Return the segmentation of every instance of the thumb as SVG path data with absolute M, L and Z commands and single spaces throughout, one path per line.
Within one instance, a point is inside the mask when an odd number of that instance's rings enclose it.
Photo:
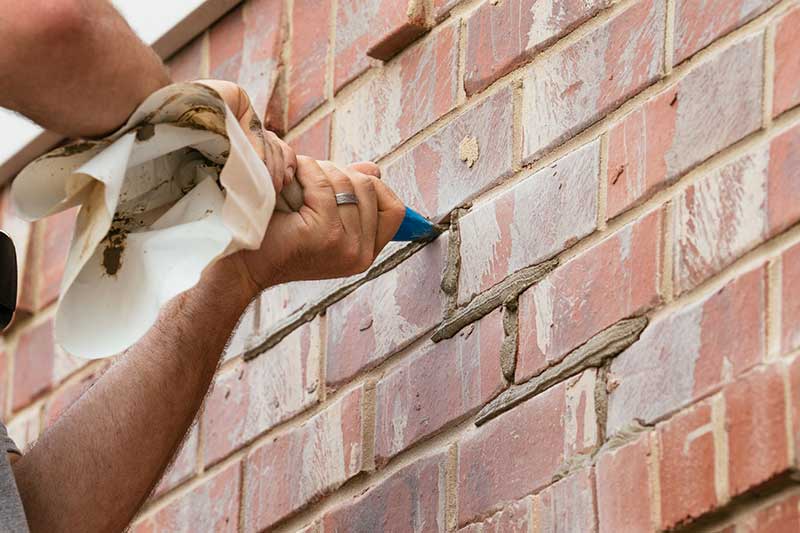
M 349 169 L 350 168 L 358 172 L 372 176 L 379 179 L 381 178 L 381 171 L 379 166 L 371 162 L 360 162 L 349 165 Z

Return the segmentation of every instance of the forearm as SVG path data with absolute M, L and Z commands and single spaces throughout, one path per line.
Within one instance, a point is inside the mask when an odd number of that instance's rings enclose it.
M 24 2 L 0 0 L 0 35 L 4 36 L 4 46 L 0 48 L 0 104 L 25 115 L 47 129 L 72 137 L 98 136 L 116 129 L 149 94 L 170 82 L 167 71 L 156 54 L 140 40 L 107 0 L 28 0 Z
M 219 266 L 213 282 L 206 281 L 171 304 L 148 335 L 107 371 L 102 377 L 32 449 L 13 465 L 31 531 L 120 531 L 125 528 L 154 487 L 190 426 L 210 384 L 228 338 L 246 304 L 240 288 L 237 274 Z

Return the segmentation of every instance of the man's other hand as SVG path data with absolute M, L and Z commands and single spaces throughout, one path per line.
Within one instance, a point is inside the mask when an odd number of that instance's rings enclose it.
M 294 150 L 274 133 L 264 128 L 261 121 L 252 108 L 247 93 L 239 86 L 232 82 L 221 80 L 200 80 L 199 83 L 210 87 L 219 93 L 237 119 L 246 136 L 259 156 L 267 167 L 272 177 L 275 188 L 276 194 L 280 193 L 284 186 L 291 182 L 294 178 L 297 165 L 297 160 Z

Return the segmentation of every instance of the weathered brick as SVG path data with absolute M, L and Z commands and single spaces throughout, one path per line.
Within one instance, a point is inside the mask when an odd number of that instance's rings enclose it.
M 795 492 L 787 494 L 777 501 L 773 501 L 754 511 L 750 511 L 743 516 L 737 517 L 735 533 L 786 533 L 800 529 L 800 496 Z
M 303 155 L 314 158 L 318 160 L 330 160 L 330 154 L 331 118 L 331 113 L 316 122 L 306 130 L 289 142 L 289 144 L 295 151 L 299 155 Z
M 464 0 L 433 0 L 433 5 L 434 17 L 437 21 L 441 20 L 447 16 L 454 7 Z
M 212 77 L 236 82 L 245 89 L 258 116 L 266 118 L 269 99 L 278 78 L 283 30 L 281 21 L 284 2 L 277 0 L 252 0 L 230 12 L 213 26 L 210 31 L 210 72 Z M 280 131 L 283 124 L 279 120 L 269 125 Z
M 795 8 L 783 16 L 777 23 L 775 41 L 775 71 L 773 105 L 773 113 L 777 115 L 799 104 L 800 100 L 800 56 L 797 52 L 797 46 L 800 41 L 800 8 Z
M 594 404 L 595 370 L 588 370 L 579 376 L 560 383 L 489 422 L 467 438 L 459 447 L 458 524 L 463 525 L 502 506 L 548 485 L 560 467 L 576 455 L 591 451 L 598 441 Z
M 378 364 L 413 341 L 438 323 L 444 314 L 445 298 L 440 286 L 447 248 L 447 236 L 444 235 L 390 271 L 358 288 L 355 292 L 328 308 L 327 365 L 326 377 L 328 385 L 337 386 L 363 370 Z
M 326 76 L 329 51 L 331 44 L 328 37 L 332 13 L 332 3 L 328 0 L 296 0 L 293 5 L 292 16 L 292 37 L 290 43 L 291 70 L 290 68 L 287 109 L 288 117 L 288 128 L 292 127 L 326 100 Z
M 772 140 L 770 147 L 770 155 L 768 185 L 768 214 L 770 235 L 774 235 L 783 231 L 800 221 L 800 126 L 796 126 Z
M 10 358 L 6 348 L 4 345 L 0 345 L 0 420 L 7 420 L 6 406 L 8 405 L 8 397 L 10 389 L 10 383 L 9 364 Z
M 613 533 L 627 531 L 654 531 L 651 516 L 654 503 L 651 498 L 650 486 L 652 482 L 648 464 L 651 460 L 652 448 L 651 443 L 652 437 L 651 433 L 646 433 L 630 443 L 618 448 L 604 452 L 599 456 L 596 467 L 597 485 L 597 498 L 599 529 L 600 533 Z
M 379 382 L 376 388 L 376 460 L 381 464 L 418 441 L 472 412 L 496 395 L 504 385 L 498 357 L 504 336 L 502 310 L 497 310 L 453 337 L 438 343 L 427 343 Z
M 209 464 L 218 461 L 277 424 L 288 419 L 316 403 L 319 398 L 320 347 L 319 320 L 294 331 L 273 349 L 248 362 L 242 362 L 220 374 L 217 378 L 212 391 L 206 400 L 203 417 L 204 463 Z
M 767 173 L 769 161 L 768 147 L 760 146 L 716 171 L 702 177 L 689 187 L 677 195 L 674 202 L 673 232 L 674 236 L 673 253 L 674 286 L 676 294 L 691 289 L 718 272 L 765 239 L 767 232 Z
M 335 489 L 362 470 L 362 388 L 349 393 L 306 422 L 301 426 L 278 436 L 248 453 L 245 464 L 244 495 L 244 532 L 260 531 L 269 527 L 326 493 Z
M 227 361 L 241 355 L 258 344 L 260 340 L 261 336 L 257 321 L 260 311 L 260 301 L 257 300 L 252 302 L 241 316 L 237 325 L 227 343 L 223 356 L 223 361 Z
M 393 474 L 354 499 L 343 504 L 327 513 L 323 519 L 323 530 L 327 533 L 411 532 L 416 533 L 445 532 L 445 473 L 447 458 L 447 453 L 440 453 L 417 461 Z
M 636 420 L 649 424 L 705 395 L 717 390 L 724 384 L 763 360 L 765 341 L 765 268 L 762 266 L 740 276 L 704 299 L 652 322 L 643 333 L 640 339 L 616 358 L 611 365 L 609 379 L 612 385 L 608 403 L 608 434 L 612 435 Z
M 594 141 L 558 160 L 549 167 L 536 172 L 488 203 L 482 204 L 460 219 L 461 245 L 461 269 L 458 302 L 463 303 L 501 281 L 513 272 L 551 257 L 595 229 L 599 164 L 599 141 Z
M 53 336 L 53 323 L 52 319 L 27 329 L 20 337 L 14 355 L 13 395 L 12 406 L 15 411 L 27 405 L 48 391 L 54 386 L 86 364 L 87 360 L 82 360 L 66 354 L 55 346 Z
M 781 351 L 785 354 L 800 347 L 800 298 L 796 298 L 800 291 L 800 244 L 797 244 L 783 253 L 782 260 L 782 300 L 781 304 L 782 316 Z
M 30 254 L 24 274 L 22 293 L 22 297 L 25 301 L 27 310 L 34 311 L 41 310 L 59 298 L 61 282 L 71 242 L 76 219 L 76 209 L 72 209 L 38 221 L 34 223 L 34 230 L 33 239 L 29 246 Z
M 512 90 L 508 88 L 494 93 L 388 166 L 383 173 L 383 178 L 404 201 L 409 206 L 439 221 L 454 208 L 472 199 L 493 185 L 512 174 L 513 126 Z
M 657 432 L 659 443 L 660 513 L 662 529 L 669 529 L 690 519 L 698 517 L 718 505 L 715 486 L 715 453 L 711 406 L 709 402 L 702 402 L 676 415 L 665 423 L 658 425 Z
M 334 119 L 333 152 L 335 160 L 345 163 L 357 160 L 373 160 L 381 157 L 455 107 L 457 92 L 457 72 L 458 28 L 448 27 L 429 36 L 378 71 L 367 82 L 360 86 L 337 108 Z
M 790 396 L 789 394 L 791 425 L 791 437 L 792 441 L 790 444 L 793 448 L 796 463 L 800 462 L 797 458 L 800 457 L 800 357 L 796 357 L 788 366 Z
M 195 474 L 197 467 L 197 463 L 199 432 L 199 424 L 194 424 L 184 439 L 178 452 L 173 461 L 162 477 L 152 496 L 156 498 L 191 478 Z
M 536 160 L 551 148 L 563 142 L 598 120 L 637 92 L 658 79 L 662 70 L 664 46 L 665 3 L 648 1 L 637 2 L 610 20 L 604 25 L 564 50 L 532 65 L 523 81 L 523 156 L 525 161 Z
M 608 217 L 612 218 L 716 153 L 760 128 L 762 115 L 763 34 L 757 34 L 738 42 L 698 64 L 681 80 L 652 98 L 611 128 L 609 135 L 608 181 Z
M 558 362 L 569 352 L 617 321 L 640 313 L 658 302 L 659 262 L 661 251 L 661 211 L 659 210 L 625 226 L 613 235 L 558 268 L 520 297 L 519 317 L 520 346 L 515 380 L 521 382 Z
M 584 469 L 558 481 L 534 497 L 533 514 L 535 523 L 539 528 L 533 530 L 539 532 L 566 533 L 570 532 L 597 533 L 597 515 L 595 491 L 595 476 L 592 469 Z
M 483 522 L 471 524 L 459 530 L 459 533 L 528 533 L 535 522 L 532 512 L 532 498 L 528 497 L 511 504 L 494 514 Z
M 204 53 L 204 49 L 206 45 L 206 38 L 205 34 L 201 34 L 185 46 L 166 61 L 172 80 L 176 82 L 183 81 L 189 81 L 204 78 L 206 69 Z
M 465 87 L 468 95 L 478 92 L 500 77 L 512 71 L 547 45 L 579 24 L 588 19 L 610 4 L 610 0 L 507 0 L 503 2 L 485 2 L 466 19 L 466 62 Z
M 675 4 L 675 40 L 674 63 L 679 63 L 722 36 L 743 25 L 759 15 L 778 2 L 778 0 L 713 0 L 699 2 L 695 0 L 677 0 Z
M 790 467 L 789 445 L 787 441 L 786 400 L 781 366 L 777 365 L 765 368 L 757 369 L 727 387 L 724 392 L 725 402 L 726 426 L 728 433 L 730 495 L 734 496 L 742 493 Z
M 238 524 L 240 493 L 239 488 L 241 467 L 240 463 L 234 463 L 208 478 L 179 499 L 175 500 L 152 515 L 134 525 L 132 529 L 133 533 L 154 533 L 158 531 L 199 531 L 232 532 L 238 531 Z
M 424 7 L 422 2 L 415 0 L 344 0 L 338 4 L 337 16 L 335 61 L 335 87 L 336 91 L 366 70 L 371 63 L 368 56 L 383 60 L 389 59 L 426 31 Z

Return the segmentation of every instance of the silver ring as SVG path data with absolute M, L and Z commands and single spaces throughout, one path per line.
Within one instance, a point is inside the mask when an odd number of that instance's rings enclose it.
M 359 203 L 358 199 L 356 195 L 352 193 L 335 193 L 336 205 L 346 205 L 351 204 L 356 205 Z

